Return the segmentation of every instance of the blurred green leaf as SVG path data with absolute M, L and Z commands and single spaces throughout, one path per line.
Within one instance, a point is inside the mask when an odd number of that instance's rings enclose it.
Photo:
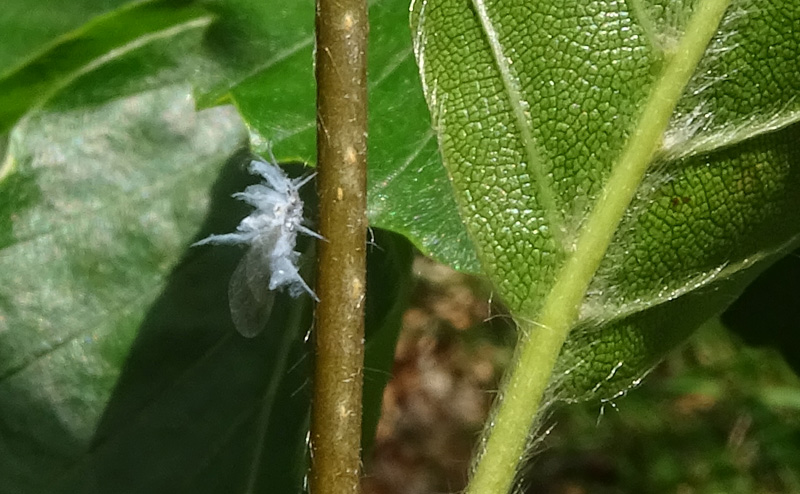
M 412 28 L 417 59 L 444 162 L 452 179 L 459 209 L 485 270 L 514 314 L 521 320 L 534 320 L 598 197 L 620 191 L 604 189 L 609 173 L 637 128 L 646 99 L 671 56 L 689 17 L 695 2 L 559 2 L 557 9 L 552 2 L 431 0 L 412 3 Z M 558 376 L 565 379 L 563 398 L 608 397 L 637 383 L 643 372 L 707 318 L 724 309 L 754 276 L 795 242 L 800 231 L 800 170 L 799 81 L 800 1 L 757 6 L 734 3 L 709 46 L 674 113 L 655 160 L 616 232 L 582 306 L 579 327 L 565 349 Z
M 28 46 L 28 60 L 0 77 L 0 134 L 24 114 L 43 105 L 59 110 L 100 103 L 114 98 L 184 80 L 192 81 L 199 108 L 233 100 L 250 127 L 255 150 L 264 152 L 267 141 L 274 145 L 278 158 L 314 162 L 315 100 L 312 60 L 314 6 L 311 0 L 279 4 L 249 0 L 208 0 L 193 2 L 153 0 L 123 6 L 70 31 L 52 29 L 49 40 L 43 32 L 41 45 Z M 424 252 L 464 271 L 480 272 L 474 250 L 457 215 L 448 178 L 441 167 L 410 46 L 406 0 L 385 0 L 373 3 L 370 14 L 370 144 L 369 213 L 372 225 L 404 234 Z M 25 26 L 36 22 L 39 17 L 23 17 L 20 9 L 9 16 Z M 49 18 L 46 10 L 37 15 Z
M 187 248 L 191 240 L 233 229 L 248 208 L 229 196 L 255 180 L 243 170 L 251 153 L 237 150 L 245 136 L 237 116 L 227 107 L 195 114 L 184 91 L 171 90 L 137 96 L 98 108 L 36 117 L 15 129 L 0 188 L 0 273 L 0 452 L 8 461 L 0 462 L 0 492 L 301 492 L 306 471 L 310 365 L 308 334 L 312 314 L 309 302 L 279 295 L 267 329 L 255 340 L 242 339 L 232 327 L 227 301 L 227 284 L 242 252 L 233 248 Z M 377 230 L 369 258 L 367 371 L 365 376 L 366 430 L 373 436 L 409 284 L 412 249 L 402 237 Z M 287 167 L 292 175 L 303 173 L 301 164 Z
M 212 14 L 192 2 L 167 0 L 150 0 L 126 5 L 88 20 L 85 24 L 71 31 L 61 33 L 62 29 L 75 21 L 52 22 L 64 8 L 55 6 L 31 12 L 15 5 L 2 16 L 12 39 L 19 39 L 26 27 L 50 25 L 50 31 L 40 30 L 38 38 L 42 46 L 30 43 L 12 43 L 4 50 L 0 50 L 0 56 L 12 62 L 20 58 L 19 50 L 35 50 L 14 67 L 0 71 L 0 134 L 7 132 L 23 115 L 46 104 L 64 88 L 79 81 L 73 94 L 65 96 L 61 104 L 97 103 L 111 98 L 185 78 L 188 69 L 184 63 L 183 71 L 175 69 L 181 57 L 187 57 L 199 64 L 199 36 L 212 20 Z M 101 67 L 101 72 L 91 74 Z M 169 72 L 168 68 L 182 76 Z
M 94 17 L 104 14 L 125 4 L 128 0 L 77 0 L 70 3 L 69 8 L 64 8 L 63 2 L 56 0 L 39 0 L 35 2 L 24 0 L 5 0 L 0 15 L 0 32 L 4 33 L 3 42 L 0 46 L 0 73 L 5 73 L 8 68 L 19 65 L 33 53 L 40 52 L 56 38 L 79 27 Z
M 297 491 L 303 484 L 308 402 L 307 391 L 308 362 L 304 336 L 311 324 L 309 308 L 279 297 L 269 329 L 255 340 L 243 340 L 232 328 L 227 305 L 226 284 L 241 253 L 234 249 L 187 249 L 190 241 L 208 233 L 233 229 L 246 208 L 228 196 L 253 180 L 242 168 L 250 153 L 233 153 L 245 138 L 239 120 L 229 107 L 195 114 L 185 91 L 171 90 L 120 101 L 94 110 L 57 114 L 31 120 L 15 130 L 0 185 L 2 242 L 0 297 L 0 461 L 0 492 L 233 492 L 252 487 L 254 492 Z M 213 199 L 207 218 L 209 189 Z

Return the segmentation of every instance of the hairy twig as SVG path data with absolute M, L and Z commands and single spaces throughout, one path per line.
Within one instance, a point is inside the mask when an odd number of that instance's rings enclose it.
M 368 27 L 366 0 L 318 0 L 316 14 L 317 145 L 318 152 L 320 211 L 320 232 L 327 240 L 320 242 L 317 293 L 320 300 L 316 315 L 315 344 L 316 352 L 311 431 L 311 464 L 310 489 L 313 494 L 336 494 L 359 492 L 361 415 L 363 368 L 366 232 L 366 135 L 367 113 L 366 48 Z

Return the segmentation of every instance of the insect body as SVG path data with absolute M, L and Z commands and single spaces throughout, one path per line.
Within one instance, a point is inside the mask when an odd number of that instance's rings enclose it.
M 297 263 L 300 253 L 295 250 L 297 234 L 301 233 L 321 239 L 320 235 L 303 225 L 303 204 L 298 190 L 316 175 L 290 180 L 278 165 L 254 159 L 249 166 L 250 173 L 260 175 L 265 180 L 261 183 L 249 186 L 242 192 L 232 195 L 256 208 L 252 213 L 241 221 L 234 233 L 212 235 L 192 245 L 195 246 L 209 244 L 246 244 L 250 246 L 231 277 L 228 293 L 232 319 L 237 329 L 243 336 L 254 337 L 263 329 L 271 311 L 274 300 L 275 290 L 287 288 L 291 296 L 296 297 L 305 292 L 318 301 L 317 296 L 299 274 Z

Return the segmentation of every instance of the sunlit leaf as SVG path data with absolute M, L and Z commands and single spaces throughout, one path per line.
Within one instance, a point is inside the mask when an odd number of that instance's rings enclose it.
M 606 185 L 611 169 L 649 116 L 641 113 L 669 58 L 687 55 L 673 52 L 693 11 L 694 2 L 559 2 L 493 1 L 429 0 L 413 2 L 412 23 L 417 59 L 445 166 L 451 175 L 459 210 L 485 271 L 519 320 L 533 320 L 558 278 L 561 267 L 601 195 L 625 194 Z M 562 361 L 568 397 L 596 393 L 606 397 L 637 382 L 642 373 L 700 322 L 723 309 L 766 262 L 787 249 L 800 233 L 799 155 L 800 83 L 800 37 L 795 27 L 800 21 L 800 2 L 766 5 L 733 2 L 674 112 L 660 148 L 604 256 L 581 309 L 579 328 Z

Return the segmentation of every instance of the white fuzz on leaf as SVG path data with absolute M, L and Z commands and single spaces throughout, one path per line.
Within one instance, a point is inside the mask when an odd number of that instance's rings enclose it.
M 249 167 L 249 172 L 264 177 L 262 183 L 249 186 L 242 192 L 237 193 L 232 196 L 249 204 L 256 209 L 241 221 L 234 233 L 212 235 L 192 245 L 195 246 L 210 244 L 246 244 L 250 246 L 231 277 L 229 288 L 229 300 L 232 318 L 237 329 L 244 337 L 255 337 L 264 327 L 271 311 L 274 300 L 274 291 L 286 288 L 291 296 L 296 297 L 305 292 L 318 301 L 317 296 L 300 275 L 297 265 L 300 254 L 295 249 L 298 232 L 321 239 L 320 235 L 303 225 L 303 204 L 298 190 L 316 175 L 291 180 L 277 164 L 253 159 Z

